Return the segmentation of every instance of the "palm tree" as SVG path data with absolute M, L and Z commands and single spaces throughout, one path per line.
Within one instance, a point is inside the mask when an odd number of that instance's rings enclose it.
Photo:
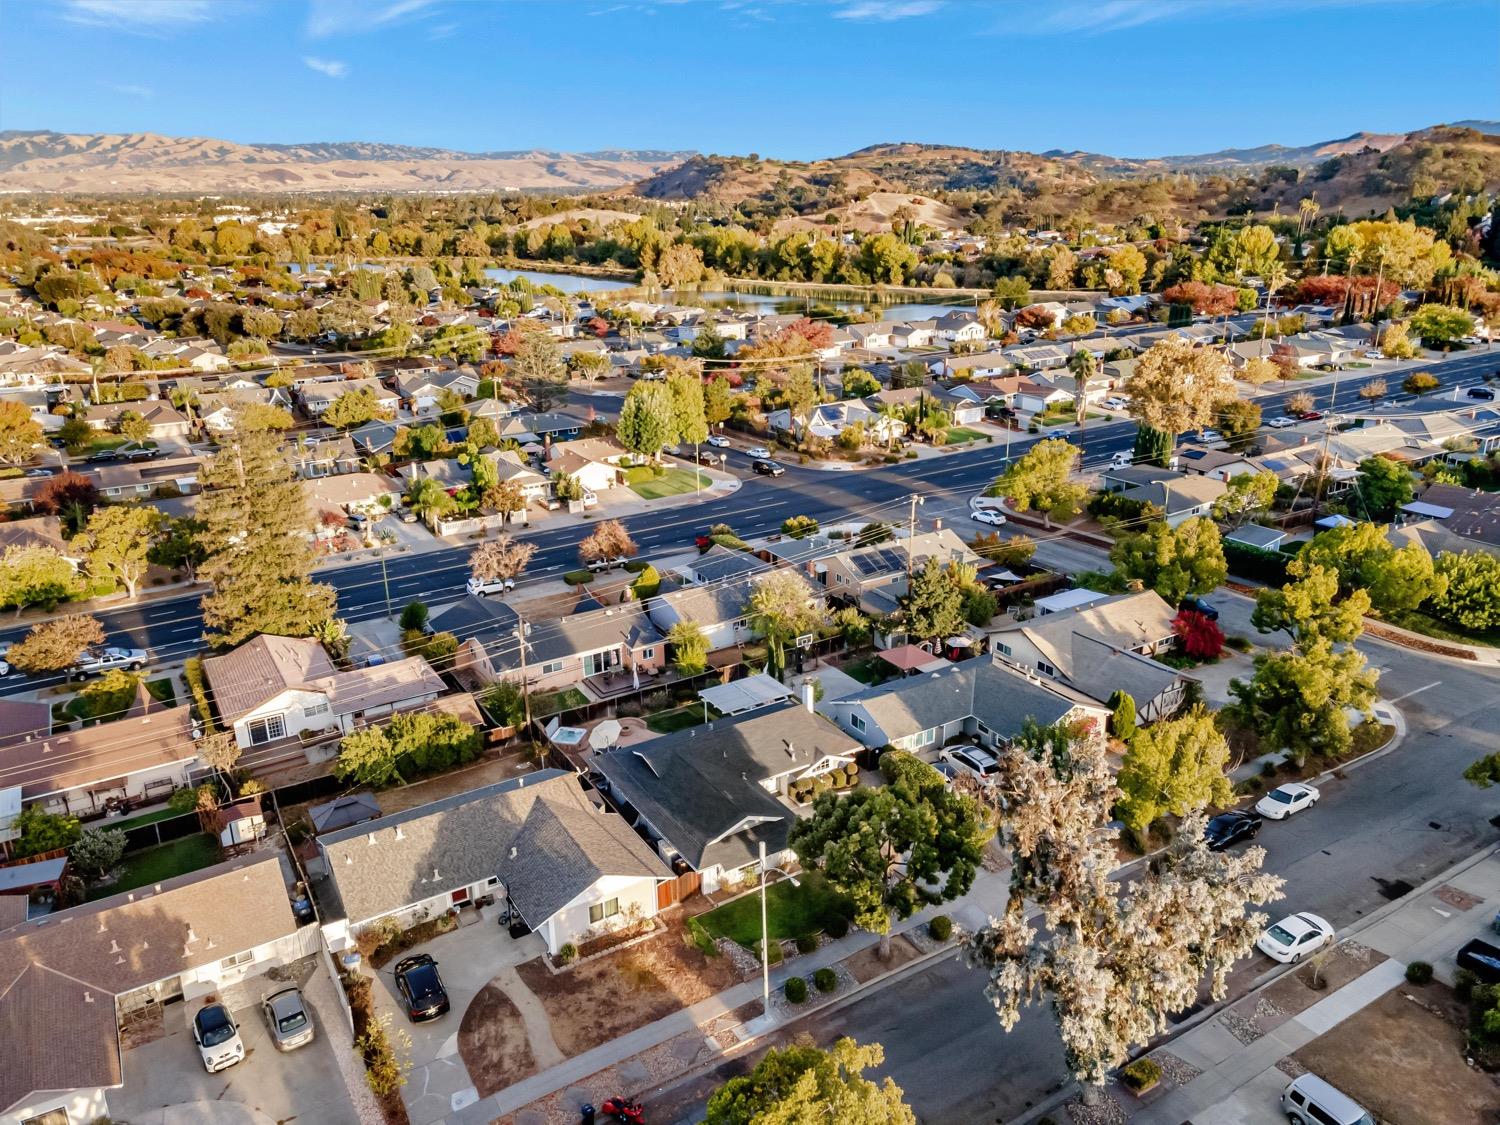
M 1262 279 L 1266 288 L 1267 297 L 1266 316 L 1263 322 L 1262 340 L 1264 340 L 1269 329 L 1270 314 L 1275 292 L 1284 285 L 1289 278 L 1285 265 L 1278 258 L 1270 263 L 1262 273 Z
M 456 503 L 439 481 L 430 477 L 422 477 L 412 482 L 407 494 L 407 506 L 430 522 L 430 517 L 439 516 L 452 509 Z
M 1302 199 L 1298 204 L 1299 217 L 1298 238 L 1299 244 L 1308 228 L 1320 210 L 1320 206 L 1313 195 Z
M 1069 359 L 1067 365 L 1075 380 L 1075 390 L 1074 399 L 1077 422 L 1080 432 L 1084 428 L 1088 405 L 1087 396 L 1089 385 L 1097 374 L 1097 364 L 1092 352 L 1085 348 L 1080 347 Z

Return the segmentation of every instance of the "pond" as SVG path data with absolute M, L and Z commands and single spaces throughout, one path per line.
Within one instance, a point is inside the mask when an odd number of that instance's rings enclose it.
M 728 290 L 686 290 L 679 294 L 670 294 L 672 299 L 683 305 L 717 309 L 734 308 L 763 314 L 776 313 L 782 314 L 833 310 L 846 313 L 856 313 L 868 308 L 879 309 L 882 319 L 902 320 L 938 317 L 954 311 L 974 311 L 975 303 L 972 298 L 957 304 L 939 301 L 936 294 L 932 302 L 907 302 L 887 304 L 861 299 L 823 299 L 806 296 L 753 294 Z

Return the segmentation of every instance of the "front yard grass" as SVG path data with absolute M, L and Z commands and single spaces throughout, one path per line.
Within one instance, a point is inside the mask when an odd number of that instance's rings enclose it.
M 65 703 L 53 703 L 52 713 L 54 721 L 60 723 L 82 722 L 85 726 L 100 722 L 114 721 L 124 716 L 125 711 L 113 710 L 101 713 L 94 710 L 85 696 L 78 695 Z M 175 705 L 175 691 L 170 677 L 168 677 L 146 682 L 146 687 L 152 698 L 169 708 Z
M 955 427 L 948 430 L 946 443 L 950 445 L 962 444 L 985 440 L 988 435 L 965 427 Z
M 201 833 L 145 850 L 126 857 L 122 862 L 119 878 L 113 883 L 96 887 L 89 891 L 87 897 L 90 901 L 136 889 L 204 868 L 219 862 L 220 852 L 216 841 L 208 835 Z
M 644 499 L 651 500 L 694 492 L 699 488 L 709 488 L 713 482 L 707 475 L 697 471 L 675 467 L 669 468 L 659 476 L 655 475 L 649 467 L 643 466 L 626 470 L 626 485 Z
M 1500 647 L 1500 628 L 1479 632 L 1471 632 L 1446 621 L 1439 620 L 1420 610 L 1387 612 L 1384 618 L 1393 625 L 1439 640 L 1492 647 Z
M 766 893 L 767 926 L 771 940 L 784 940 L 823 932 L 836 917 L 848 918 L 851 908 L 847 899 L 831 887 L 824 876 L 815 871 L 798 875 L 796 885 L 789 879 L 783 879 L 769 886 Z M 712 936 L 728 938 L 748 948 L 754 948 L 762 937 L 760 896 L 757 890 L 699 916 L 695 921 Z

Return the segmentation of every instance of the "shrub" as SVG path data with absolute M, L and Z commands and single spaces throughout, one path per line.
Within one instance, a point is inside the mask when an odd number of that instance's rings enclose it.
M 1402 384 L 1403 390 L 1414 395 L 1420 395 L 1430 392 L 1439 385 L 1439 379 L 1427 372 L 1417 372 L 1407 377 Z
M 578 952 L 577 947 L 572 943 L 565 943 L 560 948 L 558 954 L 558 959 L 560 963 L 567 965 L 576 959 Z
M 784 991 L 787 1000 L 793 1004 L 800 1004 L 806 1001 L 808 994 L 808 986 L 806 980 L 800 977 L 791 977 L 785 982 Z
M 1420 985 L 1430 982 L 1433 976 L 1433 966 L 1425 961 L 1413 961 L 1407 965 L 1405 972 L 1406 979 L 1409 983 Z
M 813 976 L 814 986 L 821 992 L 831 992 L 835 990 L 838 982 L 836 974 L 832 968 L 825 967 L 816 970 Z
M 766 950 L 766 960 L 769 965 L 779 965 L 783 960 L 783 952 L 779 942 L 773 941 Z M 754 951 L 759 959 L 762 952 L 762 942 L 756 941 Z
M 1468 1002 L 1477 981 L 1476 977 L 1472 971 L 1460 968 L 1455 971 L 1453 978 L 1453 990 L 1456 998 L 1463 1002 Z
M 1268 760 L 1262 763 L 1260 770 L 1260 776 L 1267 778 L 1271 778 L 1276 776 L 1278 771 L 1277 763 Z
M 1141 1091 L 1151 1088 L 1160 1080 L 1162 1073 L 1161 1066 L 1149 1058 L 1143 1057 L 1125 1066 L 1120 1072 L 1121 1080 L 1134 1091 Z
M 184 664 L 183 675 L 193 699 L 197 716 L 203 724 L 205 733 L 214 733 L 216 729 L 210 708 L 202 658 L 195 656 L 187 659 Z
M 952 937 L 952 919 L 946 915 L 938 915 L 931 920 L 928 925 L 928 932 L 935 941 L 946 942 Z
M 818 947 L 818 941 L 815 935 L 801 935 L 796 940 L 796 947 L 799 954 L 807 954 L 815 951 Z
M 660 574 L 654 566 L 647 564 L 640 572 L 632 584 L 632 590 L 636 601 L 642 601 L 655 597 L 659 590 L 661 583 Z
M 825 931 L 832 939 L 840 939 L 847 935 L 849 928 L 849 923 L 847 919 L 841 916 L 834 916 L 825 924 Z
M 83 831 L 82 836 L 71 846 L 70 855 L 73 864 L 86 879 L 100 879 L 117 865 L 123 855 L 127 841 L 126 833 L 119 829 L 101 829 L 91 828 Z
M 429 616 L 428 606 L 419 600 L 414 600 L 404 607 L 399 618 L 399 626 L 403 632 L 410 630 L 421 630 L 428 620 Z
M 782 534 L 795 539 L 801 539 L 818 531 L 819 525 L 817 520 L 812 517 L 804 515 L 797 515 L 788 518 L 783 523 L 781 528 Z

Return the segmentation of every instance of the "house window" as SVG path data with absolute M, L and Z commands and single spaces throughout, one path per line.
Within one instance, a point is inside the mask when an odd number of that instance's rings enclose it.
M 561 660 L 544 663 L 541 667 L 541 675 L 547 675 L 554 674 L 562 671 L 565 663 Z
M 70 1125 L 71 1120 L 66 1108 L 58 1107 L 46 1111 L 39 1115 L 22 1119 L 21 1125 Z
M 253 951 L 245 951 L 224 959 L 220 963 L 221 968 L 227 970 L 234 969 L 251 963 L 255 960 Z
M 618 898 L 612 898 L 601 903 L 597 903 L 590 906 L 589 913 L 590 924 L 598 924 L 611 917 L 615 916 L 621 912 Z
M 994 646 L 996 650 L 1006 657 L 1010 657 L 1012 653 L 1011 647 L 1003 643 L 996 642 Z
M 655 655 L 654 647 L 649 647 L 642 650 L 641 656 L 642 660 L 649 661 L 654 659 Z
M 866 731 L 866 724 L 863 718 L 857 714 L 851 714 L 850 718 L 851 726 L 857 731 L 862 733 Z
M 931 745 L 936 741 L 939 728 L 929 728 L 925 730 L 912 735 L 902 740 L 907 749 L 915 749 Z
M 303 708 L 303 714 L 307 717 L 311 717 L 328 713 L 331 708 L 326 698 L 316 703 L 310 704 Z
M 1056 668 L 1044 661 L 1038 660 L 1036 663 L 1037 670 L 1042 673 L 1049 676 L 1056 676 Z
M 285 737 L 285 725 L 283 716 L 277 715 L 261 719 L 253 720 L 246 726 L 248 731 L 252 745 L 261 745 Z

